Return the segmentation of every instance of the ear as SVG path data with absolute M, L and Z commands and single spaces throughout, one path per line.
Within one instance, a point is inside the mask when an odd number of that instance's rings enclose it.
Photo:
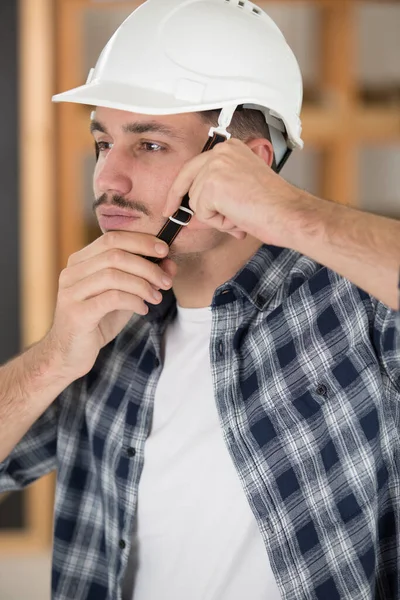
M 267 163 L 270 168 L 272 164 L 274 152 L 273 147 L 271 142 L 265 138 L 257 138 L 246 142 L 246 144 L 253 152 Z

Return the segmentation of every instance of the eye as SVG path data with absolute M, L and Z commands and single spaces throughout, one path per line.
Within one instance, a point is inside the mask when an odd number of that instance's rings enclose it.
M 112 143 L 103 141 L 98 141 L 100 142 L 96 142 L 96 148 L 100 153 L 111 149 L 113 145 Z
M 166 148 L 154 142 L 142 142 L 141 146 L 144 150 L 146 152 L 152 153 L 165 151 L 167 149 Z

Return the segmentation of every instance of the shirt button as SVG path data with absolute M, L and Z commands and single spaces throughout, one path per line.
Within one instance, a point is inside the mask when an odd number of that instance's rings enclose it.
M 126 548 L 126 544 L 124 540 L 121 539 L 119 542 L 119 547 L 122 551 L 123 550 Z
M 218 347 L 218 352 L 220 356 L 223 356 L 224 352 L 224 346 L 222 341 L 220 341 Z
M 265 305 L 266 301 L 265 297 L 261 295 L 258 295 L 256 300 L 257 304 L 261 307 Z
M 136 451 L 133 447 L 129 447 L 127 450 L 127 453 L 128 457 L 132 458 L 136 455 Z
M 318 385 L 318 386 L 316 390 L 316 393 L 321 396 L 326 397 L 328 392 L 327 387 L 326 385 L 322 384 Z

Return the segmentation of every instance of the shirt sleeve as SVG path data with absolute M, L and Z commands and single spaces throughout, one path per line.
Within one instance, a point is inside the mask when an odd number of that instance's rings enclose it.
M 0 462 L 0 492 L 20 490 L 56 468 L 58 399 L 56 400 L 34 424 L 17 445 L 5 461 Z
M 398 288 L 398 310 L 400 314 L 400 269 L 399 267 L 399 271 Z
M 378 354 L 383 367 L 395 388 L 400 392 L 400 312 L 389 308 L 380 302 L 375 300 L 375 306 L 372 336 L 375 349 Z

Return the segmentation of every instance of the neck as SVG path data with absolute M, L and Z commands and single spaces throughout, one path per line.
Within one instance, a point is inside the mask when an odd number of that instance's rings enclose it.
M 261 246 L 260 241 L 249 236 L 244 240 L 239 241 L 233 237 L 224 244 L 205 252 L 189 254 L 176 254 L 172 257 L 178 265 L 178 273 L 174 281 L 173 290 L 179 306 L 186 308 L 200 308 L 210 306 L 216 289 L 231 278 L 242 268 Z

